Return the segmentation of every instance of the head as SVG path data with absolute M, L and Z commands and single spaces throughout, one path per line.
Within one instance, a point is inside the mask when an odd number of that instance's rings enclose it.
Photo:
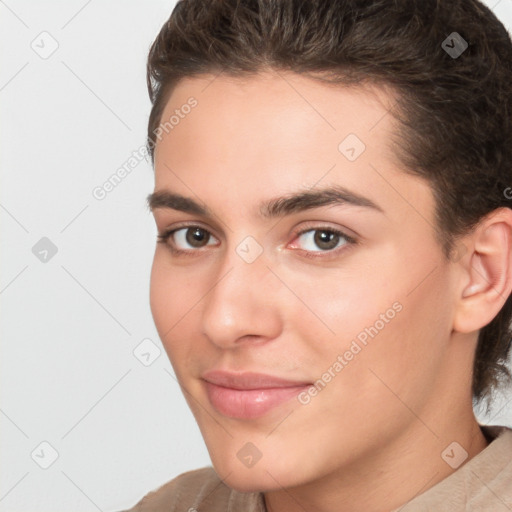
M 486 7 L 476 1 L 303 1 L 259 2 L 187 0 L 179 2 L 151 48 L 148 64 L 148 85 L 153 105 L 148 126 L 148 144 L 155 166 L 155 193 L 151 202 L 160 235 L 170 235 L 157 247 L 152 271 L 151 304 L 155 323 L 186 398 L 198 422 L 217 470 L 235 487 L 246 489 L 298 484 L 344 464 L 355 464 L 414 428 L 417 421 L 411 410 L 435 424 L 461 403 L 486 399 L 508 374 L 505 364 L 511 341 L 510 194 L 512 159 L 512 45 L 506 30 Z M 203 378 L 210 369 L 262 372 L 301 384 L 310 384 L 294 399 L 250 419 L 230 416 L 214 408 Z M 245 454 L 262 464 L 238 468 Z

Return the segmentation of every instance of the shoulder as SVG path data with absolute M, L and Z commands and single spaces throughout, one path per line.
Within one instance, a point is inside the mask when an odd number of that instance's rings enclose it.
M 240 493 L 228 487 L 218 476 L 211 466 L 183 473 L 155 490 L 148 493 L 132 508 L 123 512 L 201 512 L 205 511 L 212 512 L 223 512 L 229 509 L 237 510 L 237 506 L 242 506 L 248 512 L 264 512 L 263 497 L 258 493 Z

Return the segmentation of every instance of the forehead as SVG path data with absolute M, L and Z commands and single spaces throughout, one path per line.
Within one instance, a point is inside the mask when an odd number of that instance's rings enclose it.
M 188 125 L 193 124 L 197 137 L 201 137 L 201 142 L 217 139 L 216 142 L 235 136 L 237 141 L 243 140 L 268 143 L 278 136 L 280 144 L 286 143 L 297 152 L 304 143 L 303 136 L 315 136 L 314 142 L 317 146 L 320 138 L 331 146 L 332 139 L 341 141 L 350 133 L 357 135 L 365 144 L 370 143 L 375 146 L 381 143 L 383 150 L 389 138 L 385 136 L 389 130 L 393 130 L 392 117 L 387 115 L 395 100 L 392 90 L 372 85 L 358 86 L 330 85 L 295 73 L 278 71 L 245 76 L 207 75 L 182 79 L 174 89 L 162 114 L 161 123 L 172 120 L 174 125 L 162 132 L 164 138 L 169 134 L 169 144 L 187 142 L 180 139 L 180 131 L 185 137 Z M 192 97 L 196 105 L 191 111 L 188 106 Z M 202 145 L 202 152 L 210 148 Z M 162 145 L 157 145 L 156 154 Z M 176 114 L 181 114 L 178 120 Z
M 365 195 L 379 204 L 394 204 L 404 215 L 413 205 L 424 203 L 425 215 L 430 208 L 431 190 L 425 182 L 404 172 L 396 158 L 391 142 L 396 130 L 396 121 L 389 112 L 397 99 L 390 90 L 375 86 L 353 87 L 328 85 L 304 76 L 286 72 L 273 72 L 239 78 L 223 75 L 207 75 L 182 80 L 173 91 L 163 112 L 161 124 L 174 117 L 172 125 L 163 131 L 155 150 L 156 190 L 170 187 L 182 194 L 198 196 L 216 200 L 215 194 L 221 194 L 222 206 L 236 208 L 262 198 L 286 193 L 298 188 L 337 184 L 356 191 L 364 191 Z

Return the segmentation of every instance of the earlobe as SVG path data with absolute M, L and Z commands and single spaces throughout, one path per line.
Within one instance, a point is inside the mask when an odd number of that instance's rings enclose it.
M 467 265 L 463 272 L 464 282 L 454 320 L 454 331 L 467 333 L 478 330 L 488 324 L 498 314 L 512 290 L 512 210 L 505 208 L 501 208 L 484 218 L 471 234 L 469 246 L 470 256 L 459 263 Z

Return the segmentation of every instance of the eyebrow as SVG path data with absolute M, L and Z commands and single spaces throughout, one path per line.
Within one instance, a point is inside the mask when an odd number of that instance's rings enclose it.
M 377 204 L 368 198 L 355 193 L 341 186 L 330 186 L 319 190 L 309 190 L 292 193 L 263 202 L 259 207 L 260 215 L 265 218 L 271 218 L 280 217 L 324 206 L 343 205 L 351 205 L 369 208 L 383 213 L 382 208 Z M 165 190 L 150 193 L 147 198 L 147 204 L 151 210 L 162 208 L 167 208 L 188 213 L 205 216 L 213 216 L 212 212 L 206 207 L 193 199 Z

